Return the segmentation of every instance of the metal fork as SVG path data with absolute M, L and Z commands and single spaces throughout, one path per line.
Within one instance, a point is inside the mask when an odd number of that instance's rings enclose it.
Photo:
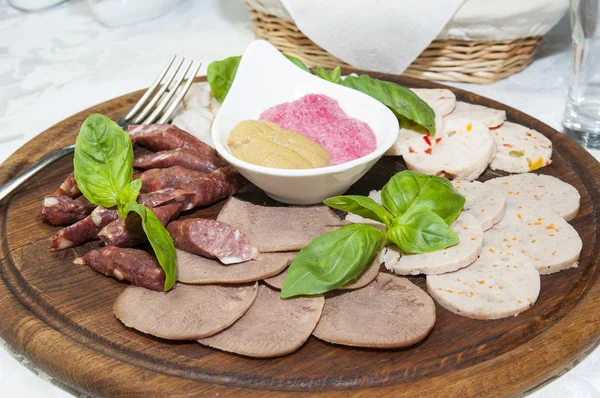
M 173 55 L 150 87 L 128 113 L 116 122 L 125 130 L 130 125 L 139 124 L 166 123 L 172 118 L 173 114 L 189 89 L 201 66 L 201 62 L 197 65 L 184 85 L 181 87 L 182 82 L 192 66 L 193 61 L 189 61 L 182 71 L 178 74 L 185 60 L 183 57 L 175 62 L 177 57 Z M 58 150 L 42 159 L 27 170 L 0 186 L 0 204 L 19 186 L 43 169 L 57 160 L 73 152 L 76 145 L 69 145 Z

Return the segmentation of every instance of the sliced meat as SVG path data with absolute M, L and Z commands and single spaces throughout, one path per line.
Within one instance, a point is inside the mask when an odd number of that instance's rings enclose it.
M 503 125 L 495 129 L 491 132 L 496 144 L 496 154 L 490 163 L 490 167 L 495 170 L 501 170 L 513 173 L 522 173 L 532 171 L 552 163 L 551 157 L 552 153 L 552 144 L 550 140 L 540 133 L 527 127 L 506 121 Z
M 178 190 L 166 189 L 151 193 L 139 195 L 138 202 L 150 207 L 174 201 L 182 204 L 182 211 L 190 210 L 195 207 L 207 206 L 237 193 L 245 181 L 237 171 L 231 167 L 226 167 L 215 170 L 212 174 L 208 174 L 182 185 Z
M 171 150 L 179 148 L 184 148 L 192 151 L 205 159 L 210 160 L 219 167 L 223 167 L 227 165 L 225 161 L 219 157 L 216 151 L 211 147 L 198 139 L 191 134 L 173 125 L 167 124 L 154 124 L 152 125 L 144 125 L 130 126 L 128 131 L 133 143 L 151 148 L 156 151 L 160 151 Z
M 67 196 L 71 198 L 75 198 L 81 195 L 81 191 L 80 191 L 74 176 L 74 173 L 70 173 L 65 180 L 55 192 L 52 196 Z
M 462 212 L 452 225 L 452 229 L 457 233 L 460 239 L 459 243 L 446 249 L 428 253 L 420 254 L 400 254 L 400 250 L 395 246 L 384 247 L 380 255 L 380 259 L 387 269 L 399 275 L 411 275 L 424 274 L 428 275 L 445 273 L 454 271 L 467 266 L 475 261 L 481 252 L 483 243 L 483 231 L 477 219 L 469 214 Z
M 214 334 L 230 326 L 244 314 L 255 300 L 258 291 L 257 283 L 233 286 L 208 285 L 198 286 L 178 284 L 169 292 L 157 292 L 134 286 L 130 286 L 123 291 L 114 304 L 113 311 L 115 315 L 126 326 L 157 337 L 174 340 L 187 340 L 204 338 Z
M 48 196 L 43 199 L 41 215 L 49 222 L 54 225 L 69 225 L 81 220 L 90 214 L 96 207 L 83 196 L 79 196 L 76 200 L 68 196 Z
M 367 267 L 356 280 L 350 282 L 335 290 L 348 290 L 361 288 L 369 284 L 376 278 L 379 273 L 380 267 L 380 262 L 377 256 Z M 264 282 L 275 289 L 281 290 L 284 281 L 287 275 L 287 269 L 279 274 L 269 278 L 264 279 Z
M 506 112 L 504 111 L 473 104 L 458 101 L 456 102 L 454 111 L 445 117 L 444 120 L 447 121 L 463 119 L 470 119 L 482 122 L 489 128 L 494 128 L 503 124 L 506 119 Z
M 312 334 L 322 340 L 332 343 L 360 347 L 383 348 L 397 348 L 412 345 L 425 338 L 434 325 L 436 317 L 435 306 L 432 299 L 418 287 L 413 284 L 407 279 L 380 272 L 376 279 L 371 283 L 363 288 L 341 293 L 329 293 L 326 297 L 325 304 L 321 318 Z
M 259 252 L 268 252 L 291 251 L 302 249 L 313 239 L 343 225 L 341 220 L 325 205 L 298 207 L 267 207 L 253 204 L 231 197 L 216 219 L 243 231 L 252 244 L 258 248 Z
M 582 241 L 575 229 L 559 215 L 546 208 L 522 206 L 521 205 L 514 207 L 508 206 L 504 218 L 484 234 L 484 239 L 486 243 L 500 248 L 506 254 L 522 253 L 528 256 L 540 274 L 551 274 L 572 267 L 576 267 L 582 248 Z
M 118 213 L 116 209 L 107 209 L 99 205 L 90 215 L 75 223 L 58 231 L 51 239 L 50 250 L 62 250 L 78 246 L 89 241 L 98 239 L 98 234 L 102 228 L 118 218 Z
M 471 181 L 453 180 L 453 185 L 466 200 L 463 211 L 475 217 L 484 231 L 490 229 L 493 225 L 501 220 L 504 215 L 506 206 L 506 199 L 501 190 L 490 185 L 475 181 Z
M 424 174 L 443 176 L 450 179 L 474 180 L 485 170 L 495 151 L 495 144 L 487 128 L 483 123 L 467 119 L 446 121 L 444 129 L 444 136 L 432 143 L 430 147 L 423 151 L 418 150 L 403 152 L 402 155 L 408 168 Z
M 147 237 L 143 229 L 141 218 L 135 213 L 130 213 L 125 219 L 119 218 L 105 226 L 98 234 L 99 239 L 107 246 L 130 247 L 138 245 L 147 242 Z M 182 206 L 178 202 L 157 207 L 151 209 L 163 226 L 178 216 Z
M 451 113 L 455 109 L 456 103 L 456 97 L 454 93 L 447 89 L 426 89 L 410 88 L 416 94 L 432 108 L 437 116 L 445 116 Z
M 281 299 L 278 292 L 261 284 L 258 289 L 258 295 L 254 303 L 240 319 L 230 327 L 210 337 L 201 339 L 199 343 L 225 351 L 252 357 L 265 358 L 277 357 L 291 353 L 301 347 L 310 336 L 320 318 L 324 303 L 322 296 Z
M 519 205 L 537 207 L 544 209 L 552 209 L 559 213 L 565 220 L 570 221 L 577 215 L 580 204 L 580 195 L 576 188 L 554 177 L 546 175 L 540 175 L 532 173 L 527 173 L 496 178 L 486 181 L 484 184 L 500 189 L 506 197 L 507 203 L 507 207 L 515 207 Z
M 479 259 L 469 266 L 454 272 L 440 275 L 429 275 L 426 280 L 429 293 L 441 306 L 454 313 L 463 316 L 476 319 L 497 319 L 516 315 L 530 308 L 536 301 L 540 291 L 540 276 L 528 257 L 519 253 L 508 255 L 502 254 L 488 244 L 486 231 L 486 243 Z
M 113 277 L 120 281 L 125 280 L 131 282 L 133 285 L 156 291 L 163 291 L 165 280 L 165 274 L 156 258 L 144 251 L 136 249 L 120 248 L 112 246 L 107 246 L 90 252 L 83 256 L 74 260 L 75 264 L 84 264 L 90 266 L 93 270 L 106 276 Z
M 252 245 L 244 234 L 239 230 L 227 224 L 220 221 L 196 218 L 181 220 L 171 222 L 167 227 L 175 245 L 178 249 L 209 258 L 217 258 L 224 264 L 231 264 L 240 263 L 258 258 L 258 249 Z
M 187 183 L 192 182 L 208 174 L 194 170 L 191 170 L 181 166 L 174 166 L 169 168 L 159 169 L 151 169 L 142 173 L 139 177 L 142 181 L 141 193 L 146 193 L 153 192 L 169 188 L 180 188 Z
M 205 173 L 209 173 L 220 167 L 214 164 L 212 159 L 207 159 L 203 158 L 192 151 L 184 148 L 177 148 L 177 149 L 148 154 L 134 159 L 133 164 L 134 167 L 142 169 L 162 169 L 177 166 L 183 167 L 187 169 L 198 171 Z
M 194 284 L 231 283 L 241 283 L 259 280 L 276 275 L 288 266 L 294 259 L 296 252 L 271 253 L 263 253 L 259 254 L 257 259 L 242 263 L 234 264 L 227 266 L 223 266 L 219 261 L 203 257 L 180 250 L 177 250 L 178 270 L 178 280 L 183 283 Z

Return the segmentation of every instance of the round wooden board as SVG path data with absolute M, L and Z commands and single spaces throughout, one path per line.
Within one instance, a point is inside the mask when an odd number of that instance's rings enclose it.
M 584 244 L 579 267 L 542 278 L 541 294 L 536 306 L 517 317 L 493 321 L 480 321 L 463 318 L 437 307 L 437 323 L 428 337 L 416 346 L 397 350 L 360 349 L 331 345 L 312 338 L 296 353 L 277 359 L 251 359 L 217 351 L 192 342 L 172 342 L 154 338 L 124 327 L 112 314 L 112 304 L 127 284 L 98 275 L 87 267 L 72 264 L 73 258 L 98 245 L 97 243 L 58 253 L 48 251 L 49 237 L 59 229 L 42 221 L 38 215 L 41 198 L 53 192 L 72 169 L 72 157 L 65 158 L 23 186 L 11 200 L 0 208 L 1 233 L 0 334 L 14 349 L 28 357 L 35 365 L 79 391 L 96 395 L 127 396 L 135 395 L 154 396 L 178 395 L 239 394 L 273 396 L 283 394 L 308 393 L 327 396 L 421 396 L 428 395 L 473 396 L 511 396 L 527 390 L 549 378 L 594 344 L 600 335 L 598 264 L 600 247 L 596 240 L 600 223 L 600 164 L 584 150 L 568 138 L 529 116 L 498 103 L 458 89 L 452 89 L 460 100 L 506 110 L 510 121 L 529 126 L 550 137 L 554 145 L 553 164 L 539 171 L 553 175 L 575 186 L 582 195 L 580 213 L 572 223 L 582 237 Z M 104 103 L 75 115 L 44 132 L 21 148 L 3 164 L 0 170 L 0 183 L 5 181 L 47 153 L 73 142 L 83 120 L 94 111 L 117 119 L 142 95 L 136 92 Z M 384 158 L 351 189 L 351 193 L 367 194 L 370 189 L 380 188 L 392 174 L 405 168 L 401 158 Z M 400 77 L 372 74 L 411 87 L 445 87 L 433 83 Z M 248 185 L 240 196 L 258 202 L 270 202 L 262 192 Z M 214 216 L 221 204 L 198 212 L 204 216 Z M 424 277 L 410 278 L 424 289 Z M 499 175 L 488 170 L 482 180 Z

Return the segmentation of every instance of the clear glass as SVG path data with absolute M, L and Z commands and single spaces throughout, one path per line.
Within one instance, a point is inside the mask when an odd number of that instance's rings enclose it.
M 600 149 L 600 5 L 600 0 L 570 0 L 570 9 L 572 48 L 572 74 L 565 112 L 563 118 L 563 126 L 566 133 L 587 148 Z

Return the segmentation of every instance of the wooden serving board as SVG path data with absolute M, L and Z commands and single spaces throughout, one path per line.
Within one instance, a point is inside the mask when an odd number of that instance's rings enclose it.
M 101 276 L 87 267 L 72 264 L 73 258 L 99 245 L 95 243 L 63 252 L 48 252 L 49 237 L 59 229 L 42 221 L 38 215 L 42 198 L 53 192 L 72 169 L 72 157 L 67 157 L 24 185 L 11 200 L 0 208 L 1 245 L 0 250 L 0 336 L 37 366 L 77 390 L 88 394 L 117 396 L 228 395 L 238 394 L 271 396 L 304 393 L 327 396 L 371 395 L 376 396 L 510 396 L 526 391 L 549 378 L 594 344 L 600 336 L 600 284 L 598 280 L 600 245 L 596 240 L 600 223 L 600 164 L 584 150 L 568 138 L 529 116 L 491 100 L 453 88 L 459 99 L 507 111 L 508 120 L 532 127 L 551 138 L 554 146 L 553 164 L 538 171 L 553 175 L 575 186 L 582 195 L 580 213 L 572 223 L 584 241 L 579 267 L 542 278 L 542 289 L 537 305 L 516 317 L 493 321 L 478 321 L 457 316 L 437 305 L 437 324 L 425 340 L 410 348 L 391 350 L 358 349 L 327 344 L 313 337 L 296 353 L 276 359 L 251 359 L 210 349 L 193 342 L 173 342 L 151 337 L 125 327 L 112 315 L 112 304 L 127 284 Z M 141 96 L 141 91 L 111 100 L 75 115 L 45 131 L 16 152 L 0 167 L 0 184 L 44 155 L 74 141 L 80 126 L 87 115 L 96 111 L 116 120 Z M 383 158 L 350 192 L 364 195 L 371 189 L 378 189 L 396 172 L 406 168 L 401 158 Z M 411 87 L 444 87 L 435 83 L 385 75 L 374 75 Z M 241 196 L 259 203 L 272 203 L 255 187 L 247 186 Z M 220 208 L 220 204 L 197 213 L 213 217 Z M 410 278 L 424 289 L 424 277 Z M 499 175 L 488 170 L 482 180 Z

